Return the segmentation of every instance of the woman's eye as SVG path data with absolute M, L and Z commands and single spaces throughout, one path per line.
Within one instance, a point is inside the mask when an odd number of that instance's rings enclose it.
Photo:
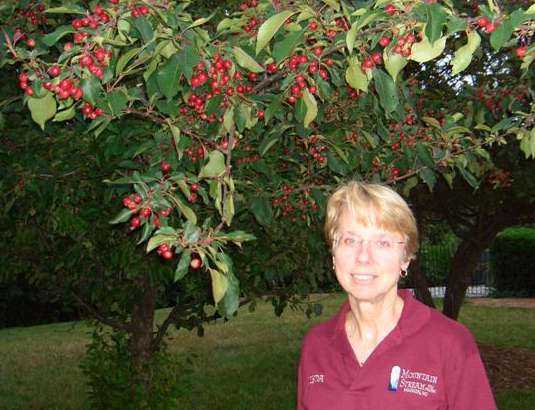
M 343 238 L 345 239 L 343 241 L 344 245 L 348 245 L 349 246 L 355 244 L 355 242 L 356 242 L 354 238 Z
M 376 243 L 379 248 L 383 248 L 383 249 L 392 247 L 390 241 L 384 240 L 378 240 Z

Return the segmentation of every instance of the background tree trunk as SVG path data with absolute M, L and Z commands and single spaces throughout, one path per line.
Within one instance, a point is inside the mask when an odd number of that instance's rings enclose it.
M 436 307 L 433 300 L 432 296 L 429 290 L 428 285 L 427 279 L 424 273 L 421 268 L 421 258 L 419 253 L 415 261 L 411 262 L 411 268 L 410 272 L 411 278 L 412 283 L 415 289 L 415 295 L 418 300 L 432 308 Z
M 150 365 L 153 352 L 153 340 L 154 318 L 156 299 L 156 292 L 148 274 L 143 274 L 139 279 L 138 284 L 139 298 L 133 306 L 131 325 L 131 355 L 133 374 L 133 381 L 135 385 L 141 385 L 146 389 L 150 388 L 152 378 Z

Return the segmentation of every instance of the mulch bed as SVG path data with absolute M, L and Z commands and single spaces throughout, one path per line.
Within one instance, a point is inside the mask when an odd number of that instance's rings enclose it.
M 535 389 L 535 351 L 523 348 L 498 347 L 487 345 L 479 345 L 482 358 L 485 364 L 490 381 L 494 391 L 498 391 L 511 389 L 516 390 L 531 389 Z

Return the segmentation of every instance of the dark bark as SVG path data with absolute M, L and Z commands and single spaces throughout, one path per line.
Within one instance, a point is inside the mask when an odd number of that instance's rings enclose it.
M 143 386 L 145 390 L 150 388 L 152 378 L 150 365 L 153 353 L 153 340 L 154 318 L 156 303 L 156 290 L 152 284 L 148 274 L 144 274 L 138 278 L 138 290 L 140 294 L 133 307 L 132 318 L 130 325 L 131 335 L 130 345 L 131 349 L 131 355 L 134 383 Z
M 460 242 L 450 263 L 450 267 L 448 275 L 448 283 L 444 300 L 443 313 L 450 318 L 457 320 L 462 305 L 465 297 L 466 291 L 470 285 L 473 273 L 475 270 L 483 252 L 486 248 L 490 247 L 497 234 L 503 227 L 498 221 L 491 216 L 484 218 L 480 218 L 478 224 L 473 226 L 469 235 Z
M 427 279 L 424 273 L 421 268 L 420 258 L 418 256 L 417 259 L 411 263 L 411 268 L 410 272 L 411 278 L 412 283 L 415 289 L 415 295 L 418 300 L 430 307 L 434 308 L 436 307 L 433 300 L 432 296 L 429 290 L 428 285 Z

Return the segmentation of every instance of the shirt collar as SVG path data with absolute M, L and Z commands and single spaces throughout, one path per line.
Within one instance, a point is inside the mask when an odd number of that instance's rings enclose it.
M 401 343 L 405 337 L 409 336 L 416 332 L 427 323 L 430 317 L 430 309 L 415 299 L 411 291 L 407 289 L 398 289 L 398 295 L 404 300 L 404 306 L 399 321 L 388 337 L 392 337 L 395 342 Z M 346 315 L 350 308 L 348 301 L 345 301 L 340 308 L 335 318 L 335 324 L 331 338 L 331 342 L 336 350 L 343 353 L 353 354 L 345 330 Z

